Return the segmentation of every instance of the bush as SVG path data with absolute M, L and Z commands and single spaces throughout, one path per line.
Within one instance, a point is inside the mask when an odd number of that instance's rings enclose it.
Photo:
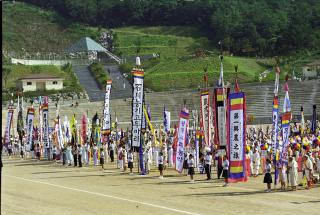
M 102 64 L 98 62 L 93 62 L 89 67 L 89 69 L 92 74 L 95 78 L 101 90 L 102 89 L 103 89 L 106 84 L 106 82 L 109 78 L 104 69 Z

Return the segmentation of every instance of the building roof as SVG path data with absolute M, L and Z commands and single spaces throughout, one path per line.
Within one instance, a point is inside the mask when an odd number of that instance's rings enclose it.
M 30 74 L 32 75 L 27 75 L 19 79 L 20 81 L 25 80 L 33 80 L 37 79 L 48 80 L 48 79 L 51 80 L 63 80 L 65 79 L 57 76 L 56 76 L 44 74 Z
M 85 52 L 90 51 L 105 52 L 106 50 L 106 49 L 96 42 L 90 38 L 88 37 L 84 37 L 82 38 L 65 50 L 68 52 Z

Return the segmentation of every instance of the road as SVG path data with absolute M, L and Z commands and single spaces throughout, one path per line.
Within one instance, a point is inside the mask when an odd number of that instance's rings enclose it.
M 107 170 L 103 171 L 98 166 L 82 167 L 64 167 L 44 161 L 39 162 L 14 158 L 10 159 L 3 157 L 4 167 L 2 171 L 1 208 L 1 214 L 7 215 L 16 214 L 48 214 L 52 215 L 71 214 L 150 214 L 154 215 L 161 214 L 252 214 L 319 214 L 320 208 L 320 185 L 310 190 L 305 190 L 300 187 L 298 191 L 294 192 L 290 191 L 286 192 L 276 191 L 265 193 L 266 186 L 262 183 L 263 175 L 256 178 L 250 178 L 247 183 L 232 184 L 228 187 L 222 187 L 224 181 L 216 179 L 215 174 L 213 180 L 205 181 L 205 175 L 196 174 L 194 184 L 189 183 L 189 176 L 180 175 L 170 168 L 166 170 L 164 179 L 157 178 L 159 174 L 155 167 L 149 176 L 141 176 L 137 174 L 132 176 L 127 173 L 120 173 L 115 164 L 107 163 Z

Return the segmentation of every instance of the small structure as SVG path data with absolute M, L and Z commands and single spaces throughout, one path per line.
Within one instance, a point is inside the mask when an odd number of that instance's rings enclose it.
M 107 52 L 107 50 L 99 44 L 90 38 L 88 37 L 83 37 L 78 41 L 65 50 L 65 51 L 73 54 L 78 53 L 84 53 L 89 57 L 87 58 L 93 60 L 97 59 L 97 53 L 100 52 Z
M 32 75 L 28 75 L 20 79 L 19 80 L 17 84 L 17 88 L 22 89 L 23 92 L 32 91 L 55 90 L 59 90 L 63 89 L 63 80 L 65 79 L 56 76 L 40 74 L 36 74 Z
M 306 66 L 302 66 L 302 71 L 304 79 L 305 78 L 319 78 L 320 76 L 320 59 L 316 60 L 315 61 L 305 65 Z

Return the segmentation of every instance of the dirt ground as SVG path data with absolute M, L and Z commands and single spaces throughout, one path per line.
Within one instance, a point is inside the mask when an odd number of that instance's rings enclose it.
M 223 180 L 218 180 L 215 171 L 213 175 L 213 180 L 207 181 L 205 175 L 195 174 L 195 183 L 189 183 L 189 176 L 179 174 L 170 168 L 165 171 L 164 179 L 158 179 L 159 173 L 156 168 L 147 176 L 141 176 L 136 173 L 132 175 L 121 173 L 114 163 L 107 163 L 106 170 L 102 171 L 99 166 L 82 167 L 64 167 L 59 164 L 56 165 L 47 161 L 21 160 L 17 158 L 11 158 L 3 157 L 4 165 L 2 170 L 1 209 L 1 214 L 5 215 L 18 214 L 26 214 L 39 215 L 48 214 L 52 215 L 77 214 L 150 214 L 154 215 L 159 214 L 255 214 L 319 214 L 320 208 L 320 189 L 319 185 L 310 190 L 306 190 L 301 187 L 295 192 L 290 191 L 284 192 L 275 189 L 270 193 L 265 193 L 266 185 L 262 183 L 263 177 L 262 175 L 257 178 L 250 178 L 248 182 L 232 184 L 228 187 L 222 187 Z

